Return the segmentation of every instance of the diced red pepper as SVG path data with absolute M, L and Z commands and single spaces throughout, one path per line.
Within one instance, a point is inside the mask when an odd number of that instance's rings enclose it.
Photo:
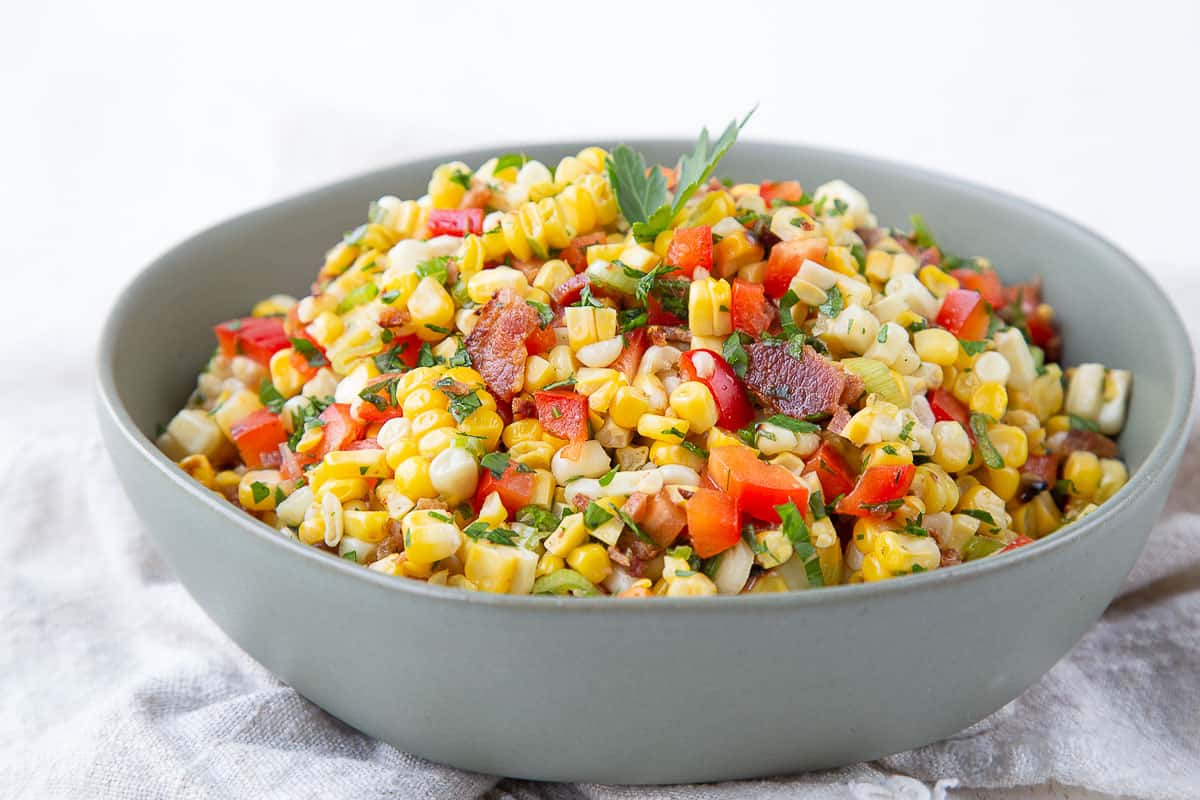
M 346 449 L 349 444 L 361 438 L 366 426 L 351 415 L 349 404 L 341 403 L 334 403 L 327 407 L 320 415 L 320 420 L 324 423 L 322 428 L 323 434 L 319 454 L 322 458 L 330 452 Z
M 1028 476 L 1041 481 L 1048 487 L 1053 487 L 1057 481 L 1058 469 L 1058 457 L 1051 453 L 1041 455 L 1029 455 L 1024 465 L 1021 466 L 1019 471 L 1022 476 Z
M 636 375 L 642 358 L 648 346 L 648 338 L 646 328 L 637 328 L 625 335 L 625 344 L 620 354 L 610 367 L 624 373 L 631 383 Z
M 401 408 L 397 403 L 393 405 L 389 383 L 403 373 L 385 373 L 369 380 L 366 387 L 363 391 L 371 390 L 366 396 L 372 399 L 363 398 L 364 402 L 359 405 L 357 416 L 364 423 L 379 422 L 394 418 L 404 416 Z M 350 449 L 343 447 L 336 449 Z
M 954 421 L 960 423 L 964 428 L 969 430 L 969 409 L 957 399 L 950 391 L 941 388 L 931 389 L 928 395 L 929 404 L 936 421 Z
M 572 239 L 569 245 L 560 252 L 559 257 L 570 265 L 577 274 L 583 272 L 587 267 L 586 251 L 588 247 L 597 244 L 603 244 L 606 240 L 606 235 L 602 230 L 594 233 Z
M 735 278 L 731 289 L 731 318 L 733 327 L 756 338 L 766 331 L 772 320 L 772 308 L 766 299 L 763 286 L 740 278 Z
M 375 437 L 365 438 L 352 442 L 343 449 L 348 451 L 381 449 L 381 446 L 376 438 Z
M 501 502 L 511 515 L 530 504 L 534 493 L 534 474 L 532 470 L 522 471 L 515 462 L 511 462 L 499 479 L 487 468 L 482 469 L 474 503 L 474 507 L 477 513 L 486 499 L 492 492 L 498 492 Z
M 278 317 L 247 317 L 241 319 L 224 322 L 214 327 L 214 329 L 222 354 L 230 358 L 236 355 L 243 355 L 266 367 L 274 353 L 289 346 L 290 342 L 284 328 L 284 321 Z
M 1009 544 L 1002 548 L 999 552 L 1008 552 L 1033 543 L 1035 541 L 1031 538 L 1023 535 L 1020 535 Z
M 545 327 L 536 329 L 525 341 L 527 351 L 529 355 L 539 355 L 552 349 L 557 343 L 557 337 L 551 324 Z
M 686 504 L 688 533 L 693 551 L 702 558 L 709 558 L 735 545 L 740 539 L 739 518 L 737 504 L 730 495 L 713 489 L 697 488 Z
M 284 330 L 289 339 L 303 339 L 312 344 L 314 348 L 324 354 L 325 350 L 315 338 L 307 331 L 305 326 L 298 320 L 298 303 L 290 309 L 284 321 Z M 307 361 L 305 363 L 307 367 Z
M 804 196 L 801 184 L 795 181 L 761 181 L 759 193 L 769 209 L 775 200 L 793 203 L 800 201 Z
M 533 394 L 539 420 L 543 428 L 554 436 L 574 442 L 585 441 L 589 436 L 588 417 L 589 404 L 587 396 L 568 389 L 556 389 L 548 391 L 539 391 Z
M 252 469 L 268 466 L 279 466 L 281 458 L 278 446 L 287 441 L 287 436 L 279 416 L 266 409 L 261 409 L 252 413 L 232 426 L 231 435 L 243 462 Z
M 909 489 L 915 472 L 915 467 L 911 464 L 868 467 L 860 477 L 854 489 L 841 500 L 836 508 L 838 513 L 862 517 L 873 515 L 888 515 L 893 511 L 887 507 L 893 501 L 903 498 Z
M 686 321 L 677 315 L 665 309 L 659 297 L 653 293 L 648 295 L 646 303 L 648 324 L 655 325 L 671 326 L 684 324 Z
M 691 278 L 696 268 L 712 269 L 713 251 L 711 227 L 706 225 L 676 230 L 666 256 L 666 263 L 675 267 L 683 274 Z
M 415 335 L 409 335 L 393 338 L 386 346 L 388 352 L 393 353 L 395 357 L 409 369 L 415 368 L 420 358 L 421 339 Z
M 315 453 L 297 453 L 288 448 L 286 442 L 279 444 L 278 450 L 280 457 L 279 466 L 282 478 L 286 480 L 295 480 L 302 477 L 304 468 L 316 462 L 318 459 Z
M 820 263 L 824 258 L 828 245 L 827 240 L 823 238 L 796 239 L 776 244 L 771 250 L 766 269 L 763 284 L 767 295 L 773 298 L 778 298 L 786 294 L 789 285 L 806 259 Z
M 997 273 L 992 268 L 985 268 L 979 271 L 967 268 L 960 268 L 950 271 L 950 275 L 959 281 L 960 288 L 979 292 L 983 298 L 987 302 L 995 309 L 999 309 L 1005 305 L 1005 291 L 1002 283 Z
M 695 349 L 682 354 L 679 367 L 681 376 L 687 381 L 698 381 L 707 386 L 715 401 L 719 415 L 718 423 L 722 427 L 733 430 L 741 428 L 753 418 L 754 412 L 743 385 L 730 365 L 719 353 L 705 349 Z M 709 358 L 713 361 L 711 372 L 704 362 Z
M 588 276 L 583 273 L 579 273 L 560 284 L 550 292 L 552 300 L 559 306 L 571 305 L 579 300 L 583 289 L 589 282 Z
M 989 315 L 985 301 L 979 292 L 965 289 L 955 289 L 946 294 L 936 319 L 938 325 L 948 330 L 961 340 L 975 341 L 985 338 L 989 322 Z
M 834 498 L 849 493 L 854 487 L 855 475 L 839 452 L 830 443 L 822 443 L 816 452 L 807 460 L 803 474 L 816 473 L 821 484 L 823 496 L 828 503 Z
M 435 209 L 430 211 L 426 226 L 428 238 L 444 235 L 463 237 L 469 234 L 481 235 L 484 213 L 482 208 L 466 208 L 464 209 Z
M 742 445 L 724 445 L 711 449 L 706 468 L 707 474 L 717 489 L 731 497 L 741 512 L 764 521 L 777 523 L 781 520 L 774 508 L 793 500 L 799 508 L 806 508 L 809 495 L 807 487 L 791 472 L 781 466 L 761 461 L 754 450 Z

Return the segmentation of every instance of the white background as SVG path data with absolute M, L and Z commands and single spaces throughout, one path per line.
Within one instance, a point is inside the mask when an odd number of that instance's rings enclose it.
M 93 333 L 114 294 L 141 266 L 170 244 L 222 218 L 349 174 L 415 156 L 488 143 L 590 137 L 601 144 L 639 135 L 694 136 L 760 104 L 745 136 L 833 146 L 920 164 L 1026 196 L 1090 225 L 1141 259 L 1178 296 L 1200 296 L 1196 234 L 1200 191 L 1200 10 L 1189 2 L 1085 3 L 690 3 L 413 3 L 329 3 L 319 17 L 299 3 L 5 3 L 0 10 L 0 258 L 7 295 L 0 321 L 7 384 L 34 398 L 28 378 L 88 369 Z M 8 425 L 20 426 L 20 403 L 13 401 Z M 1184 309 L 1195 333 L 1200 315 Z

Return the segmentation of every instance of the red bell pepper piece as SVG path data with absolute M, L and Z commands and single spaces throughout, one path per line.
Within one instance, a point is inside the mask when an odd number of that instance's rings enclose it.
M 908 464 L 869 467 L 863 472 L 853 490 L 842 499 L 836 508 L 838 513 L 862 517 L 875 515 L 886 515 L 892 512 L 886 506 L 892 501 L 903 498 L 907 492 L 915 473 L 915 466 Z
M 457 236 L 461 237 L 470 234 L 481 235 L 484 213 L 482 208 L 467 208 L 465 209 L 437 209 L 430 211 L 426 225 L 427 237 L 431 238 L 442 235 Z
M 947 389 L 937 388 L 930 391 L 927 396 L 930 407 L 936 421 L 952 421 L 957 422 L 964 428 L 973 444 L 976 439 L 969 423 L 970 410 L 951 393 Z
M 767 295 L 773 298 L 779 298 L 786 294 L 790 283 L 797 273 L 805 260 L 812 260 L 821 263 L 829 245 L 823 237 L 822 238 L 800 239 L 777 243 L 771 250 L 766 269 L 763 284 Z
M 543 328 L 538 328 L 526 338 L 525 345 L 529 355 L 539 355 L 552 349 L 557 343 L 557 337 L 551 324 Z
M 938 325 L 948 330 L 961 340 L 973 341 L 982 339 L 986 334 L 989 321 L 989 315 L 986 303 L 979 292 L 965 289 L 955 289 L 946 294 L 936 319 Z
M 223 355 L 230 358 L 236 355 L 242 355 L 252 359 L 263 366 L 269 366 L 270 357 L 276 352 L 289 346 L 290 342 L 284 328 L 284 321 L 278 317 L 248 317 L 221 323 L 213 328 Z
M 979 292 L 985 301 L 995 309 L 999 309 L 1005 305 L 1005 291 L 1002 283 L 995 270 L 988 268 L 977 271 L 967 268 L 951 270 L 949 274 L 959 282 L 960 288 Z
M 252 413 L 232 426 L 231 435 L 243 462 L 250 468 L 255 469 L 267 466 L 279 466 L 281 458 L 278 446 L 287 441 L 287 436 L 279 416 L 266 409 L 261 409 Z
M 543 428 L 554 436 L 576 442 L 585 441 L 588 437 L 588 397 L 568 389 L 555 389 L 555 390 L 535 392 L 534 398 L 539 420 Z
M 804 195 L 801 184 L 795 181 L 761 181 L 759 193 L 769 209 L 775 200 L 795 203 L 802 199 Z
M 570 265 L 576 273 L 582 273 L 587 267 L 586 251 L 589 246 L 605 243 L 607 236 L 602 230 L 594 233 L 578 237 L 572 240 L 567 247 L 560 252 L 559 257 Z
M 686 504 L 688 533 L 691 539 L 693 551 L 702 558 L 709 558 L 735 545 L 740 538 L 739 516 L 736 501 L 729 495 L 713 489 L 697 488 Z
M 740 278 L 734 278 L 731 294 L 731 317 L 733 328 L 757 338 L 768 329 L 772 319 L 772 308 L 766 299 L 763 286 Z
M 834 498 L 849 493 L 854 487 L 855 475 L 839 452 L 830 444 L 823 442 L 816 452 L 807 460 L 803 474 L 816 473 L 821 484 L 823 497 L 829 502 Z
M 499 479 L 487 468 L 482 469 L 473 507 L 477 513 L 483 503 L 492 492 L 498 492 L 501 502 L 511 515 L 530 504 L 534 493 L 534 471 L 522 471 L 511 461 Z
M 404 416 L 401 408 L 398 404 L 393 404 L 389 384 L 391 380 L 397 378 L 401 373 L 385 373 L 371 379 L 364 390 L 370 399 L 364 398 L 364 402 L 359 404 L 357 418 L 363 422 L 380 422 L 397 417 Z M 344 446 L 335 449 L 350 449 Z
M 680 359 L 680 374 L 685 380 L 702 382 L 708 388 L 716 403 L 719 415 L 718 423 L 722 427 L 735 430 L 744 426 L 753 418 L 754 412 L 743 385 L 730 365 L 719 353 L 705 349 L 697 349 L 684 352 Z M 705 363 L 709 358 L 712 362 L 712 369 Z
M 650 294 L 647 298 L 646 304 L 648 324 L 653 325 L 673 326 L 685 324 L 686 321 L 677 315 L 665 309 L 659 297 L 654 294 Z
M 1014 541 L 1002 548 L 999 552 L 1008 552 L 1033 543 L 1035 541 L 1031 538 L 1020 534 Z
M 366 426 L 351 415 L 349 404 L 335 403 L 327 407 L 320 415 L 320 420 L 324 423 L 322 428 L 323 434 L 319 454 L 322 458 L 330 452 L 346 449 L 349 444 L 361 438 Z
M 648 347 L 648 337 L 646 328 L 637 328 L 625 335 L 625 344 L 620 355 L 609 367 L 623 372 L 631 383 L 634 379 L 643 356 Z
M 282 478 L 286 480 L 295 480 L 303 476 L 304 469 L 317 461 L 317 457 L 313 452 L 303 453 L 295 453 L 284 442 L 279 445 L 278 450 L 280 457 L 279 466 Z
M 781 521 L 774 507 L 793 501 L 800 508 L 806 508 L 809 495 L 807 487 L 791 472 L 781 466 L 760 461 L 754 450 L 742 445 L 725 445 L 711 449 L 705 472 L 717 489 L 731 497 L 740 511 L 761 520 L 776 523 Z
M 697 267 L 712 271 L 713 251 L 711 227 L 706 225 L 676 230 L 666 256 L 666 263 L 675 267 L 684 275 L 691 277 Z

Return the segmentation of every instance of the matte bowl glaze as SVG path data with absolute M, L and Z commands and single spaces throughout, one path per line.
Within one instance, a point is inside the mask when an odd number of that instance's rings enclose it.
M 1045 673 L 1099 617 L 1133 564 L 1164 503 L 1185 442 L 1193 388 L 1193 361 L 1185 330 L 1162 291 L 1130 258 L 1093 233 L 1030 203 L 926 171 L 847 154 L 782 144 L 739 142 L 725 159 L 719 173 L 747 181 L 797 176 L 809 187 L 839 176 L 865 192 L 882 224 L 902 225 L 919 212 L 950 251 L 989 256 L 1007 281 L 1044 276 L 1047 296 L 1064 324 L 1067 364 L 1095 360 L 1136 373 L 1129 420 L 1119 442 L 1133 474 L 1127 486 L 1085 521 L 1003 557 L 887 582 L 786 594 L 642 601 L 484 595 L 383 576 L 289 540 L 193 482 L 154 447 L 151 433 L 182 405 L 213 346 L 211 324 L 244 313 L 255 300 L 281 290 L 303 295 L 328 245 L 363 219 L 369 201 L 384 194 L 419 197 L 434 165 L 453 158 L 477 165 L 494 153 L 520 149 L 547 162 L 582 149 L 584 142 L 492 149 L 408 163 L 344 181 L 227 221 L 178 245 L 146 268 L 122 294 L 106 325 L 99 352 L 99 413 L 107 445 L 127 493 L 178 576 L 207 613 L 250 655 L 315 703 L 354 727 L 414 754 L 462 768 L 525 778 L 622 783 L 711 781 L 829 767 L 905 750 L 951 735 L 1006 704 Z M 684 141 L 635 142 L 651 161 L 669 163 L 692 146 Z M 393 693 L 379 691 L 388 674 Z

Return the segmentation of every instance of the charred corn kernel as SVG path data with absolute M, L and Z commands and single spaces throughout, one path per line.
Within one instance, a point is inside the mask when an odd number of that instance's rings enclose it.
M 731 288 L 729 283 L 723 279 L 706 278 L 692 281 L 689 291 L 688 317 L 690 330 L 695 336 L 728 336 L 732 330 L 730 309 L 731 305 Z
M 669 401 L 672 412 L 687 423 L 690 431 L 703 434 L 716 425 L 719 414 L 714 398 L 706 385 L 698 381 L 685 381 L 677 386 L 670 394 Z
M 348 509 L 343 511 L 343 519 L 345 536 L 371 543 L 380 542 L 385 537 L 388 515 L 386 511 L 377 511 Z
M 994 469 L 985 466 L 979 473 L 983 485 L 990 489 L 1002 500 L 1007 502 L 1013 499 L 1016 495 L 1020 485 L 1020 472 L 1015 468 L 1007 466 L 1000 469 Z
M 566 563 L 594 584 L 598 584 L 607 578 L 612 572 L 611 562 L 608 554 L 604 546 L 598 543 L 590 543 L 574 548 L 566 558 Z
M 864 466 L 908 465 L 913 463 L 913 454 L 908 445 L 898 441 L 888 441 L 875 444 L 867 445 L 863 451 L 863 460 Z
M 645 393 L 640 389 L 633 386 L 619 386 L 614 394 L 609 410 L 610 418 L 618 425 L 624 428 L 635 428 L 642 416 L 648 412 L 649 406 Z
M 528 280 L 521 271 L 506 266 L 498 266 L 482 270 L 468 279 L 467 286 L 467 294 L 474 303 L 485 304 L 499 291 L 506 288 L 523 297 L 529 288 Z
M 246 417 L 264 407 L 256 393 L 240 389 L 229 394 L 218 402 L 217 406 L 210 413 L 212 418 L 227 438 L 232 439 L 232 427 Z M 171 432 L 170 425 L 167 432 Z
M 683 597 L 712 596 L 717 594 L 717 587 L 708 577 L 701 573 L 695 573 L 689 576 L 679 577 L 669 582 L 666 595 L 672 597 Z
M 944 468 L 936 463 L 926 463 L 917 466 L 909 492 L 924 504 L 926 513 L 934 514 L 951 510 L 958 504 L 959 492 L 957 485 Z
M 914 347 L 919 357 L 924 361 L 945 367 L 953 365 L 957 359 L 959 350 L 959 344 L 956 338 L 946 330 L 938 328 L 926 328 L 915 333 L 913 337 Z
M 1059 414 L 1051 417 L 1046 422 L 1045 426 L 1048 434 L 1052 434 L 1066 432 L 1070 427 L 1070 421 L 1068 416 Z
M 547 575 L 557 571 L 565 567 L 565 561 L 563 557 L 547 552 L 542 555 L 537 563 L 536 574 L 539 577 Z
M 526 361 L 524 387 L 526 391 L 538 391 L 557 380 L 556 371 L 551 362 L 539 355 L 531 355 Z
M 758 544 L 755 556 L 757 563 L 767 569 L 782 565 L 792 557 L 794 549 L 790 539 L 780 530 L 770 529 L 755 533 L 755 538 Z
M 1123 462 L 1115 459 L 1100 459 L 1100 465 L 1101 475 L 1095 492 L 1092 499 L 1094 503 L 1098 504 L 1108 501 L 1128 480 L 1128 471 Z
M 306 381 L 305 377 L 296 367 L 292 357 L 295 352 L 292 348 L 285 348 L 273 354 L 269 362 L 269 370 L 271 382 L 275 388 L 285 399 L 290 398 L 298 394 Z
M 937 298 L 943 297 L 949 292 L 959 288 L 959 281 L 935 265 L 926 265 L 919 270 L 918 277 L 921 283 Z
M 539 421 L 533 417 L 520 420 L 516 420 L 505 427 L 502 437 L 504 445 L 510 448 L 521 442 L 541 441 L 544 431 Z
M 406 560 L 419 564 L 430 564 L 453 555 L 461 546 L 462 536 L 457 526 L 441 518 L 447 516 L 442 512 L 420 510 L 410 512 L 401 523 L 401 527 L 404 539 Z
M 396 488 L 405 496 L 414 499 L 436 497 L 436 492 L 430 479 L 430 460 L 424 457 L 417 455 L 408 457 L 396 466 L 394 478 Z
M 1063 467 L 1062 476 L 1065 481 L 1069 481 L 1068 489 L 1070 496 L 1086 499 L 1092 499 L 1096 493 L 1102 477 L 1102 469 L 1100 459 L 1094 454 L 1087 451 L 1080 450 L 1070 453 Z
M 544 263 L 534 278 L 533 287 L 547 293 L 551 292 L 575 274 L 571 267 L 565 262 L 559 259 L 553 259 Z
M 685 439 L 689 431 L 690 426 L 687 421 L 678 417 L 665 416 L 654 414 L 644 414 L 638 421 L 637 430 L 640 435 L 653 440 L 677 445 Z
M 446 393 L 429 387 L 421 386 L 413 390 L 402 399 L 401 405 L 405 418 L 412 419 L 426 411 L 435 411 L 444 410 L 448 408 L 449 399 Z
M 324 482 L 319 491 L 319 495 L 333 495 L 343 502 L 366 498 L 368 494 L 368 488 L 366 480 L 362 478 L 336 478 Z
M 875 543 L 875 555 L 883 569 L 894 574 L 902 574 L 918 571 L 928 571 L 939 567 L 941 558 L 940 551 L 936 542 L 931 536 L 912 536 L 897 532 L 887 531 L 880 534 Z
M 276 503 L 276 489 L 281 479 L 279 470 L 252 470 L 246 472 L 241 478 L 238 488 L 238 500 L 241 506 L 249 510 L 260 511 L 274 510 Z
M 714 273 L 720 278 L 729 278 L 736 274 L 739 269 L 745 266 L 762 260 L 764 256 L 764 251 L 760 244 L 750 242 L 744 231 L 737 231 L 732 234 L 724 237 L 713 247 L 713 257 Z
M 186 473 L 196 481 L 209 488 L 214 488 L 216 475 L 208 456 L 201 454 L 194 454 L 186 457 L 178 462 L 178 466 Z
M 988 426 L 988 436 L 994 447 L 1003 460 L 1006 467 L 1013 468 L 1018 468 L 1024 465 L 1028 457 L 1028 439 L 1024 430 L 1013 425 L 1002 424 Z
M 987 415 L 995 419 L 1000 419 L 1006 413 L 1008 400 L 1005 388 L 1001 383 L 987 382 L 978 386 L 972 393 L 970 399 L 970 411 Z
M 481 407 L 465 418 L 459 426 L 461 432 L 468 435 L 481 438 L 489 450 L 495 449 L 500 439 L 504 426 L 503 420 L 495 410 Z
M 1062 409 L 1064 396 L 1061 369 L 1055 364 L 1050 364 L 1045 367 L 1046 372 L 1035 379 L 1030 390 L 1031 411 L 1037 415 L 1039 419 L 1044 421 L 1056 414 Z
M 969 437 L 964 428 L 956 421 L 945 420 L 934 423 L 932 434 L 935 444 L 933 460 L 946 471 L 952 473 L 961 471 L 966 467 L 972 456 L 972 448 Z
M 581 512 L 564 517 L 554 532 L 545 540 L 544 545 L 546 552 L 556 556 L 565 557 L 578 547 L 586 543 L 589 534 L 584 523 L 584 516 Z

